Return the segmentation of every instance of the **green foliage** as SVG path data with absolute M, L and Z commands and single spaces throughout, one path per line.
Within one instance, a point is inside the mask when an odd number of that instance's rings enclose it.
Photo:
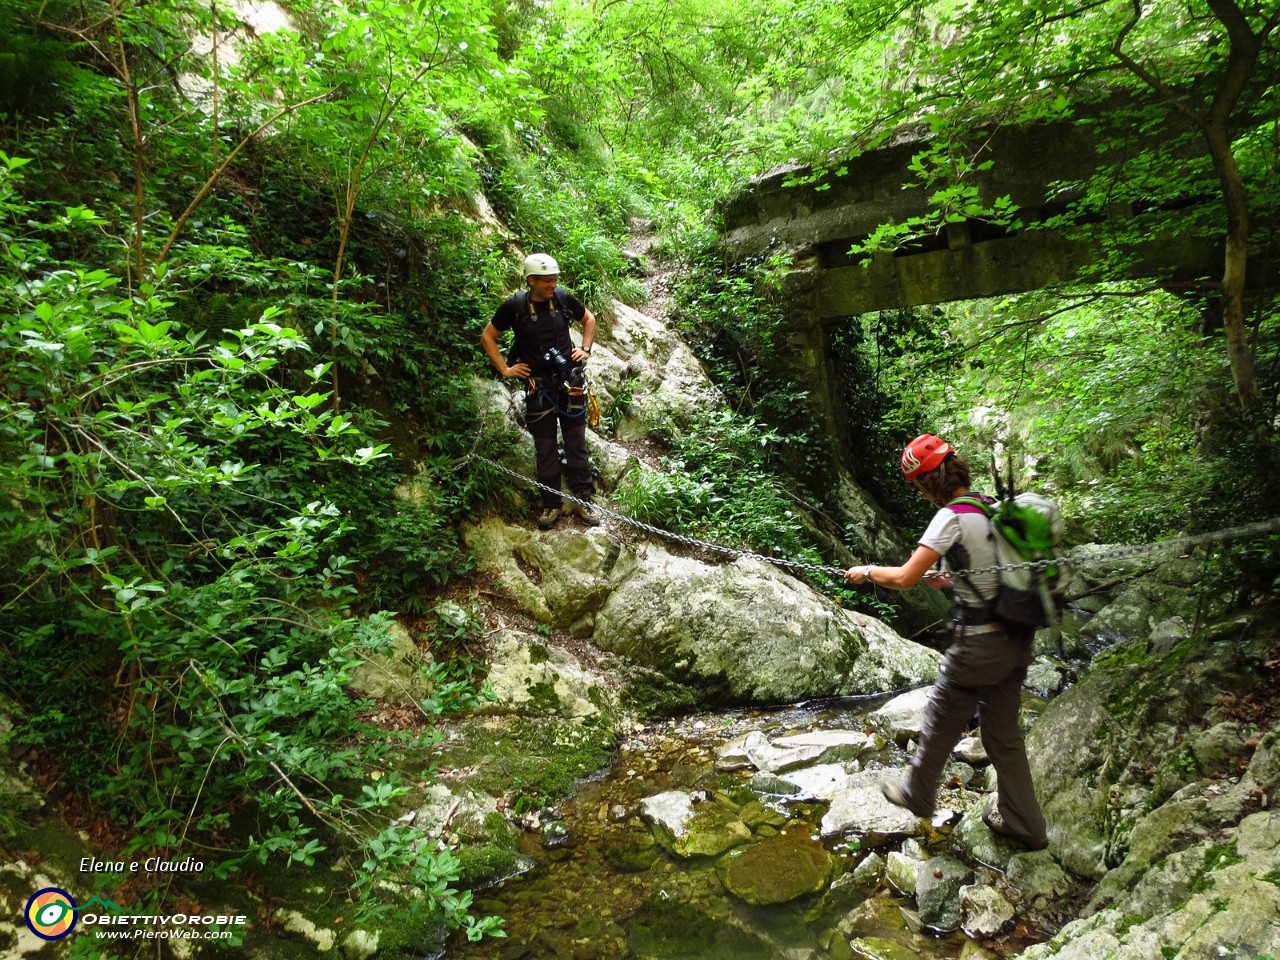
M 187 327 L 168 313 L 207 262 L 189 271 L 159 269 L 130 296 L 112 273 L 57 259 L 54 246 L 104 222 L 88 207 L 71 207 L 45 221 L 17 193 L 26 161 L 0 155 L 0 254 L 6 266 L 0 286 L 0 339 L 6 359 L 0 403 L 0 486 L 6 506 L 0 549 L 7 585 L 0 610 L 4 684 L 19 710 L 11 742 L 67 763 L 66 774 L 132 832 L 124 853 L 171 855 L 191 838 L 219 838 L 228 855 L 214 868 L 223 876 L 251 858 L 311 864 L 334 848 L 368 845 L 367 816 L 403 791 L 387 779 L 349 799 L 332 787 L 356 781 L 385 747 L 361 734 L 360 703 L 344 690 L 352 668 L 387 645 L 386 614 L 356 617 L 352 562 L 339 548 L 360 526 L 324 493 L 387 454 L 368 434 L 379 422 L 357 407 L 338 413 L 321 385 L 331 366 L 313 362 L 307 336 L 284 323 L 290 308 L 268 305 L 253 322 L 219 331 Z M 415 908 L 482 932 L 447 888 L 453 862 L 425 846 L 412 857 L 373 857 L 361 877 L 430 876 L 432 894 Z M 435 678 L 437 714 L 474 702 L 469 682 L 442 673 Z M 270 275 L 275 266 L 223 241 L 216 255 L 235 260 L 243 277 Z M 115 676 L 119 694 L 103 698 L 102 683 Z M 243 830 L 248 810 L 256 810 L 256 826 Z M 456 547 L 435 571 L 456 561 Z
M 791 500 L 778 478 L 780 459 L 785 457 L 786 440 L 754 419 L 722 411 L 704 414 L 687 428 L 670 428 L 671 451 L 663 457 L 663 472 L 646 470 L 631 474 L 616 496 L 624 508 L 637 519 L 679 532 L 772 555 L 817 562 L 817 554 L 809 544 Z

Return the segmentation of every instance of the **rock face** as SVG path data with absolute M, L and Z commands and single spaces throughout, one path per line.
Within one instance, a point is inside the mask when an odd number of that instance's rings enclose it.
M 733 702 L 789 702 L 814 697 L 889 690 L 930 680 L 936 674 L 939 658 L 935 652 L 904 640 L 878 620 L 843 609 L 797 581 L 758 561 L 742 561 L 715 567 L 669 553 L 652 543 L 637 560 L 637 567 L 616 586 L 597 615 L 594 641 L 601 647 L 657 669 L 672 679 L 700 690 L 704 698 Z
M 600 678 L 585 670 L 571 654 L 533 634 L 516 630 L 503 630 L 493 636 L 495 650 L 487 679 L 496 699 L 483 709 L 494 712 L 518 712 L 528 715 L 553 714 L 572 719 L 595 716 L 612 708 L 612 696 Z
M 768 838 L 747 848 L 731 852 L 718 862 L 717 871 L 726 888 L 737 897 L 749 903 L 758 905 L 784 903 L 804 895 L 821 891 L 827 884 L 832 868 L 832 858 L 820 841 L 811 839 L 806 830 L 794 829 Z
M 349 683 L 350 689 L 362 696 L 394 703 L 416 703 L 427 691 L 420 667 L 431 659 L 417 648 L 407 629 L 397 621 L 388 621 L 385 625 L 390 638 L 386 653 L 368 655 L 353 671 Z
M 1146 613 L 1128 618 L 1137 635 L 1115 644 L 1096 657 L 1080 682 L 1048 705 L 1027 737 L 1033 773 L 1050 825 L 1050 853 L 1072 873 L 1098 882 L 1083 917 L 1066 925 L 1049 943 L 1030 948 L 1022 955 L 1030 959 L 1106 957 L 1122 960 L 1175 955 L 1186 960 L 1275 956 L 1280 949 L 1280 884 L 1280 816 L 1257 808 L 1280 788 L 1280 732 L 1239 721 L 1229 710 L 1263 680 L 1276 627 L 1266 610 L 1193 633 L 1155 600 Z M 1026 897 L 1060 891 L 1062 882 L 1050 864 L 1021 860 L 1044 855 L 1021 854 L 1010 859 L 1007 880 Z M 1150 586 L 1137 581 L 1122 591 L 1121 604 L 1128 609 Z M 1103 621 L 1119 623 L 1122 610 Z
M 568 627 L 571 633 L 656 670 L 703 701 L 777 703 L 824 696 L 879 692 L 930 681 L 937 674 L 938 653 L 905 640 L 877 619 L 846 610 L 765 562 L 743 560 L 719 566 L 673 555 L 658 543 L 627 549 L 604 528 L 581 530 L 567 527 L 543 533 L 491 518 L 463 531 L 481 566 L 498 575 L 503 592 L 538 620 Z

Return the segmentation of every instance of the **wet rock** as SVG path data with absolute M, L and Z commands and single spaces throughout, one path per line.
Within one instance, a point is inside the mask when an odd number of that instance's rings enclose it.
M 958 928 L 961 915 L 959 897 L 960 888 L 973 882 L 973 871 L 966 864 L 947 856 L 938 856 L 917 865 L 915 895 L 921 920 L 932 931 L 949 932 Z
M 694 906 L 658 895 L 648 899 L 630 919 L 628 945 L 633 956 L 664 957 L 679 957 L 684 960 L 776 960 L 776 953 L 771 945 L 751 933 Z
M 772 774 L 760 772 L 752 776 L 747 785 L 752 791 L 761 794 L 781 796 L 791 796 L 799 793 L 801 788 L 797 785 Z
M 916 892 L 917 869 L 923 861 L 905 855 L 899 852 L 890 852 L 886 858 L 885 877 L 894 888 L 904 895 L 909 896 L 915 896 Z
M 570 841 L 572 836 L 569 826 L 563 821 L 551 821 L 544 825 L 542 831 L 542 844 L 545 849 L 551 850 L 567 845 Z
M 881 895 L 867 899 L 852 910 L 840 921 L 837 928 L 840 933 L 847 937 L 872 937 L 895 931 L 901 932 L 906 930 L 906 924 L 898 908 L 897 902 L 888 896 Z
M 803 828 L 789 830 L 743 849 L 734 851 L 717 862 L 717 873 L 729 892 L 748 903 L 759 905 L 782 903 L 820 891 L 827 885 L 832 869 L 832 858 L 820 841 L 811 839 L 807 831 Z
M 648 870 L 661 855 L 653 836 L 650 832 L 630 831 L 621 837 L 606 841 L 603 846 L 602 853 L 607 864 L 614 870 L 621 873 L 634 873 Z
M 767 825 L 775 828 L 785 826 L 788 819 L 786 815 L 765 805 L 759 801 L 753 801 L 742 807 L 738 814 L 739 818 L 749 827 L 754 830 L 762 826 Z
M 933 687 L 925 685 L 893 698 L 871 714 L 869 719 L 884 732 L 885 736 L 902 744 L 909 739 L 919 738 L 923 730 L 925 709 Z
M 885 869 L 885 860 L 877 853 L 873 851 L 863 858 L 853 870 L 841 878 L 859 888 L 871 888 L 879 883 Z
M 918 836 L 925 832 L 926 822 L 909 811 L 891 804 L 880 792 L 880 783 L 885 775 L 884 771 L 864 771 L 846 776 L 835 784 L 828 811 L 821 822 L 822 836 L 836 836 L 853 831 L 885 837 Z
M 1027 900 L 1040 896 L 1056 896 L 1066 893 L 1070 886 L 1071 880 L 1053 858 L 1050 850 L 1017 853 L 1010 857 L 1006 867 L 1005 880 Z
M 959 891 L 959 904 L 963 914 L 963 928 L 966 935 L 978 939 L 986 939 L 997 935 L 1014 916 L 1015 910 L 1002 895 L 993 887 L 983 884 L 963 886 Z
M 853 957 L 857 960 L 919 960 L 921 954 L 900 942 L 880 937 L 865 937 L 850 940 L 849 945 Z
M 994 960 L 996 955 L 980 946 L 972 940 L 966 940 L 962 947 L 957 960 Z
M 673 854 L 683 858 L 695 856 L 716 856 L 751 839 L 751 831 L 736 815 L 717 804 L 707 804 L 696 810 L 688 794 L 678 791 L 672 791 L 640 801 L 641 814 L 653 824 L 655 841 Z
M 1024 681 L 1024 687 L 1037 696 L 1043 698 L 1048 698 L 1062 689 L 1064 678 L 1063 672 L 1050 662 L 1043 660 L 1038 660 L 1028 668 L 1027 675 Z
M 981 820 L 980 806 L 965 813 L 951 835 L 952 848 L 968 859 L 1003 871 L 1014 854 L 1025 851 L 1022 845 L 1013 840 L 993 834 Z

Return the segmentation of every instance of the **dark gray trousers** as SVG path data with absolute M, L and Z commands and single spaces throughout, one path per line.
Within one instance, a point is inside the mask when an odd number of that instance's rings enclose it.
M 571 493 L 588 499 L 594 490 L 593 477 L 586 442 L 586 415 L 571 417 L 552 411 L 527 414 L 527 428 L 535 441 L 536 473 L 538 481 L 558 491 L 561 487 L 562 467 L 558 447 L 557 426 L 563 437 L 567 463 L 568 482 Z M 543 490 L 542 495 L 543 508 L 557 508 L 563 503 L 560 495 Z M 556 400 L 563 405 L 564 397 L 562 392 Z
M 1018 724 L 1022 683 L 1033 655 L 1031 634 L 1011 635 L 1001 630 L 989 633 L 964 637 L 948 649 L 927 706 L 921 745 L 914 758 L 905 788 L 915 807 L 933 809 L 940 773 L 976 711 L 979 717 L 982 743 L 998 774 L 998 810 L 1007 827 L 1035 845 L 1047 840 L 1047 825 L 1034 791 L 1023 735 Z

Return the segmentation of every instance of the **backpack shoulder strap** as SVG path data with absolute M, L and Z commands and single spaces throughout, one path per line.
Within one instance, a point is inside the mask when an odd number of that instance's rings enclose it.
M 975 495 L 965 495 L 952 500 L 946 506 L 957 513 L 980 513 L 989 518 L 993 516 L 995 512 L 994 505 L 985 498 Z
M 955 498 L 946 505 L 956 513 L 980 514 L 989 520 L 995 515 L 995 505 L 990 499 L 979 495 L 966 495 Z M 963 545 L 958 543 L 945 555 L 949 567 L 956 567 L 957 571 L 966 569 L 970 563 L 970 556 L 968 551 Z M 994 597 L 986 599 L 968 575 L 961 573 L 960 578 L 974 595 L 982 601 L 989 614 L 993 614 Z

